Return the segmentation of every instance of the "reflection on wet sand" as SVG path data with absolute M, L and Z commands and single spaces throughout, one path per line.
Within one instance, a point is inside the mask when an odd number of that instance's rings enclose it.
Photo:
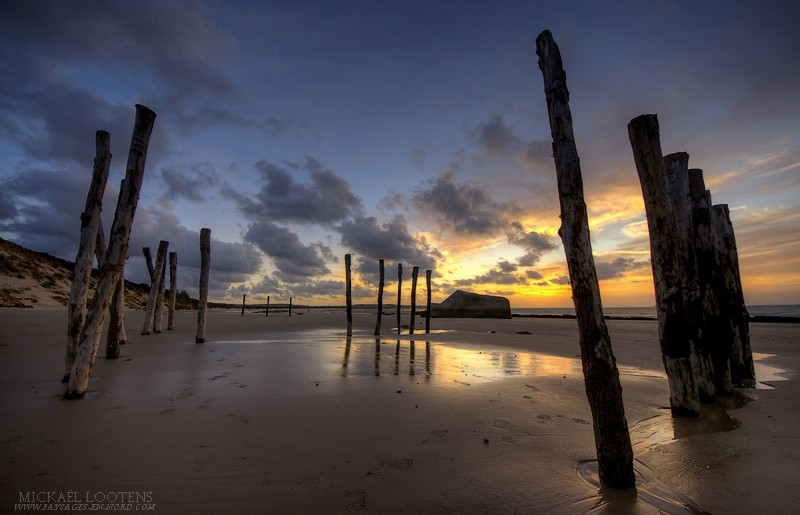
M 520 352 L 502 351 L 486 352 L 459 348 L 447 345 L 432 345 L 430 341 L 425 341 L 425 359 L 417 359 L 417 341 L 393 340 L 395 352 L 387 356 L 381 348 L 391 344 L 378 338 L 367 340 L 355 340 L 351 337 L 345 340 L 342 377 L 394 375 L 422 376 L 429 380 L 436 379 L 440 385 L 467 385 L 486 382 L 513 376 L 573 376 L 582 373 L 580 362 L 576 359 Z

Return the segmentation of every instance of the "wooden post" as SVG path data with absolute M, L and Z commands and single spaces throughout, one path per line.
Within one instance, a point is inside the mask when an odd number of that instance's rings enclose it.
M 141 335 L 149 335 L 154 328 L 155 314 L 157 310 L 161 311 L 161 306 L 158 304 L 159 290 L 163 291 L 162 284 L 162 280 L 168 248 L 169 242 L 161 240 L 158 247 L 156 261 L 154 267 L 154 273 L 151 279 L 151 284 L 146 305 L 144 322 Z M 161 293 L 161 300 L 163 304 L 163 293 Z
M 397 334 L 400 335 L 401 333 L 401 303 L 402 281 L 402 263 L 398 263 L 398 282 L 397 305 L 397 311 L 396 315 L 397 321 Z
M 153 319 L 153 331 L 156 335 L 162 332 L 162 325 L 165 297 L 165 289 L 167 270 L 167 256 L 166 250 L 161 263 L 160 278 L 158 288 Z
M 384 259 L 379 259 L 379 283 L 378 287 L 377 310 L 377 316 L 374 334 L 375 336 L 379 336 L 381 332 L 381 327 L 383 311 L 383 297 L 385 282 L 385 272 L 384 265 L 385 267 Z
M 431 307 L 431 301 L 432 297 L 431 286 L 432 270 L 426 270 L 426 288 L 427 286 L 426 312 L 425 333 L 428 334 L 430 333 Z
M 169 252 L 169 272 L 170 284 L 168 306 L 168 323 L 167 330 L 174 330 L 174 314 L 176 302 L 177 290 L 177 252 Z
M 419 267 L 417 266 L 413 266 L 412 271 L 412 283 L 410 303 L 411 310 L 410 319 L 409 330 L 409 334 L 414 334 L 415 326 L 416 304 L 416 291 L 418 279 Z
M 115 359 L 119 358 L 120 352 L 120 346 L 127 344 L 127 337 L 124 324 L 124 277 L 121 277 L 116 287 L 113 295 L 109 318 L 109 326 L 106 341 L 106 359 Z
M 291 317 L 292 317 L 292 305 L 293 299 L 291 296 L 289 300 L 288 312 L 288 316 Z
M 351 285 L 351 255 L 346 253 L 345 257 L 346 301 L 347 336 L 352 336 L 352 308 Z
M 143 177 L 147 150 L 155 119 L 157 115 L 146 107 L 137 104 L 135 121 L 126 169 L 126 176 L 119 195 L 105 260 L 100 270 L 100 278 L 86 320 L 64 398 L 81 398 L 88 389 L 89 378 L 97 353 L 104 323 L 115 290 L 123 274 L 125 260 L 128 254 L 129 237 Z
M 196 344 L 205 342 L 206 332 L 206 321 L 208 298 L 208 286 L 210 270 L 210 240 L 211 230 L 208 228 L 202 228 L 200 232 L 200 243 L 201 269 L 199 285 L 199 294 L 198 311 L 197 328 L 195 340 Z
M 270 300 L 270 296 L 268 296 L 265 310 L 265 317 L 268 317 L 269 313 Z
M 152 282 L 155 271 L 151 253 L 150 247 L 146 246 L 142 248 L 142 249 L 149 276 Z
M 693 340 L 685 319 L 687 311 L 681 287 L 681 276 L 683 269 L 676 246 L 677 236 L 666 169 L 661 149 L 658 121 L 655 114 L 635 117 L 628 125 L 629 137 L 642 189 L 650 236 L 651 257 L 654 280 L 661 350 L 670 388 L 670 405 L 673 414 L 693 416 L 699 415 L 699 393 L 695 375 Z
M 711 194 L 705 187 L 702 169 L 689 169 L 689 191 L 692 208 L 692 221 L 694 229 L 694 243 L 704 316 L 704 340 L 709 347 L 714 373 L 714 386 L 718 394 L 730 395 L 734 393 L 731 378 L 730 358 L 733 341 L 733 333 L 730 319 L 723 319 L 719 299 L 724 287 L 715 252 L 715 238 L 711 221 Z
M 683 151 L 664 156 L 664 160 L 676 239 L 673 243 L 674 252 L 677 252 L 678 264 L 680 268 L 680 289 L 683 296 L 684 315 L 683 322 L 688 332 L 691 343 L 692 363 L 700 402 L 712 403 L 716 401 L 713 367 L 711 363 L 710 348 L 704 337 L 704 315 L 694 243 L 695 239 L 689 190 L 688 162 L 690 156 Z
M 633 453 L 623 403 L 618 371 L 603 313 L 595 265 L 593 261 L 587 211 L 583 196 L 582 175 L 573 133 L 571 113 L 568 102 L 569 97 L 560 52 L 549 31 L 544 31 L 536 38 L 536 51 L 543 76 L 550 123 L 561 210 L 562 225 L 559 232 L 564 245 L 570 276 L 577 319 L 586 393 L 591 408 L 600 479 L 609 486 L 623 488 L 634 486 Z
M 107 181 L 111 158 L 109 133 L 105 131 L 97 131 L 95 137 L 96 154 L 94 161 L 92 176 L 83 211 L 80 216 L 81 224 L 79 244 L 67 307 L 68 331 L 64 374 L 62 382 L 67 383 L 73 365 L 82 331 L 86 321 L 89 286 L 93 262 L 97 250 L 98 234 L 102 234 L 100 216 L 102 209 L 102 199 Z
M 245 312 L 246 300 L 246 294 L 243 294 L 242 306 L 241 315 L 243 317 Z
M 729 211 L 728 204 L 721 204 L 712 206 L 712 220 L 716 237 L 719 267 L 723 274 L 724 280 L 723 297 L 722 302 L 726 307 L 726 313 L 730 320 L 734 335 L 732 353 L 730 359 L 732 381 L 734 385 L 738 385 L 746 387 L 755 387 L 756 380 L 749 333 L 749 315 L 744 300 L 743 292 L 738 261 L 738 252 Z

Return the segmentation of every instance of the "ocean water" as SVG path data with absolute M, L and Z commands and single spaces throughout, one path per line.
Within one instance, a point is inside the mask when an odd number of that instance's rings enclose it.
M 800 304 L 794 304 L 790 305 L 760 305 L 746 306 L 751 317 L 756 316 L 791 317 L 800 317 Z M 656 319 L 656 307 L 604 307 L 603 311 L 606 316 L 617 317 L 646 317 Z M 512 314 L 523 315 L 575 315 L 574 308 L 516 308 L 512 307 Z

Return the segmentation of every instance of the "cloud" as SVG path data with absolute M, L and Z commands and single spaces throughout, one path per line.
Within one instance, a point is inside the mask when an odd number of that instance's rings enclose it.
M 637 261 L 632 258 L 625 258 L 621 257 L 610 261 L 596 261 L 595 266 L 596 266 L 597 276 L 598 280 L 604 280 L 622 277 L 627 271 L 639 269 L 649 265 L 649 263 L 644 261 Z
M 321 276 L 330 273 L 324 260 L 320 255 L 316 246 L 303 244 L 295 233 L 288 229 L 267 221 L 259 221 L 250 224 L 245 235 L 245 240 L 253 243 L 265 253 L 272 258 L 277 269 L 276 277 L 283 281 L 290 283 L 298 283 L 306 281 L 310 278 Z
M 210 191 L 220 184 L 221 180 L 212 163 L 205 162 L 180 165 L 171 165 L 161 169 L 161 179 L 165 182 L 166 190 L 162 196 L 166 198 L 174 199 L 182 197 L 192 201 L 199 202 L 206 200 Z
M 520 214 L 521 210 L 513 202 L 501 203 L 494 200 L 487 186 L 470 183 L 456 183 L 453 172 L 448 171 L 436 178 L 428 181 L 414 192 L 411 198 L 412 203 L 419 209 L 431 215 L 442 229 L 458 233 L 473 235 L 494 235 L 506 229 L 509 217 Z
M 397 216 L 387 223 L 380 223 L 375 217 L 358 217 L 340 224 L 337 229 L 341 236 L 342 245 L 366 258 L 376 261 L 382 258 L 389 262 L 393 261 L 405 263 L 425 269 L 434 269 L 437 261 L 443 257 L 438 250 L 432 247 L 422 238 L 413 236 L 408 229 L 406 220 L 401 216 Z
M 350 184 L 331 170 L 325 169 L 322 163 L 308 156 L 302 168 L 310 175 L 311 183 L 297 182 L 289 170 L 264 160 L 258 161 L 255 165 L 266 183 L 254 198 L 228 191 L 228 195 L 236 201 L 241 211 L 251 219 L 267 219 L 281 222 L 310 223 L 325 225 L 332 224 L 359 213 L 362 209 L 361 200 L 353 194 Z M 289 162 L 288 167 L 294 169 L 301 168 Z
M 169 252 L 178 252 L 178 288 L 187 290 L 194 296 L 198 290 L 200 267 L 199 232 L 186 228 L 172 212 L 149 209 L 137 211 L 134 221 L 129 250 L 129 260 L 126 266 L 126 277 L 137 282 L 150 282 L 141 248 L 149 245 L 154 258 L 160 240 L 169 241 Z M 226 242 L 215 239 L 212 227 L 210 279 L 209 289 L 211 298 L 220 298 L 225 296 L 233 283 L 245 282 L 250 275 L 259 272 L 263 262 L 263 257 L 254 246 L 248 243 Z
M 517 260 L 518 265 L 525 267 L 532 266 L 539 262 L 543 254 L 549 251 L 556 249 L 557 245 L 553 243 L 552 238 L 535 231 L 526 231 L 520 222 L 515 222 L 511 224 L 511 230 L 508 235 L 508 242 L 521 247 L 527 252 Z
M 507 271 L 500 269 L 494 269 L 472 278 L 459 280 L 455 281 L 456 286 L 461 287 L 468 287 L 477 284 L 486 284 L 509 285 L 525 284 L 527 282 L 524 278 Z
M 551 141 L 536 140 L 526 141 L 508 124 L 502 115 L 493 115 L 488 121 L 480 124 L 476 127 L 464 125 L 464 131 L 468 139 L 477 144 L 483 155 L 495 158 L 515 160 L 531 168 L 548 167 L 552 166 L 552 145 Z

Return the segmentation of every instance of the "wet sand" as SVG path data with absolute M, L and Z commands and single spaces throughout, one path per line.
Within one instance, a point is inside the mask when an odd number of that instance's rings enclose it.
M 125 500 L 121 492 L 134 493 L 138 509 L 154 506 L 157 513 L 631 513 L 790 513 L 800 504 L 800 324 L 752 324 L 752 347 L 759 356 L 758 377 L 775 388 L 743 391 L 718 405 L 706 406 L 701 419 L 673 420 L 666 409 L 668 389 L 660 358 L 655 321 L 608 321 L 612 342 L 619 365 L 639 481 L 635 492 L 600 489 L 593 472 L 594 447 L 590 412 L 583 389 L 575 320 L 547 319 L 477 320 L 433 319 L 433 333 L 426 336 L 419 318 L 415 336 L 393 334 L 393 316 L 383 318 L 383 336 L 376 342 L 373 315 L 355 314 L 353 338 L 346 339 L 344 314 L 301 309 L 293 315 L 210 311 L 205 344 L 194 344 L 196 313 L 179 312 L 176 330 L 140 337 L 142 312 L 129 312 L 126 324 L 130 341 L 119 360 L 97 359 L 86 399 L 70 401 L 60 399 L 66 311 L 0 309 L 0 513 L 13 512 L 22 494 L 49 492 L 73 495 L 77 501 Z

